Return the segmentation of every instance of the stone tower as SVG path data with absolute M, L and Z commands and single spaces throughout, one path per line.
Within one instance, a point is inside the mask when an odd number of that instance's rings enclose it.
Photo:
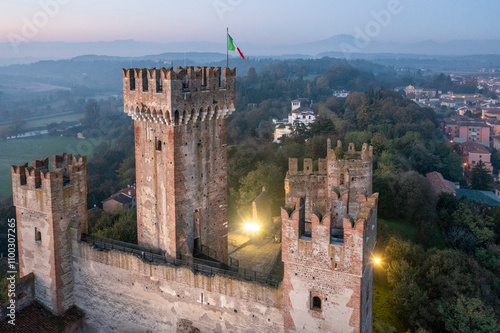
M 284 265 L 283 298 L 283 308 L 285 332 L 331 331 L 336 332 L 371 332 L 372 326 L 373 271 L 372 256 L 376 240 L 378 194 L 371 194 L 372 158 L 371 147 L 365 144 L 361 151 L 356 151 L 351 143 L 347 152 L 341 152 L 341 148 L 337 149 L 338 158 L 328 142 L 328 159 L 318 161 L 318 170 L 313 170 L 313 162 L 305 159 L 303 171 L 298 171 L 296 160 L 290 160 L 290 168 L 285 181 L 287 204 L 282 210 L 282 251 Z M 312 198 L 307 202 L 307 195 Z
M 16 215 L 19 251 L 19 269 L 21 277 L 33 272 L 35 277 L 35 291 L 36 299 L 57 314 L 61 314 L 73 304 L 73 277 L 71 247 L 71 235 L 70 228 L 76 229 L 79 240 L 81 233 L 87 233 L 87 199 L 86 157 L 74 156 L 67 154 L 52 157 L 53 170 L 49 172 L 49 162 L 47 158 L 40 160 L 34 160 L 30 168 L 27 163 L 11 167 L 13 188 L 13 200 L 16 207 Z
M 124 109 L 134 120 L 135 136 L 138 237 L 139 245 L 165 250 L 168 257 L 190 260 L 196 250 L 227 264 L 227 220 L 226 119 L 234 110 L 236 70 L 227 68 L 188 67 L 184 68 L 178 67 L 176 71 L 171 68 L 151 69 L 133 69 L 123 70 Z

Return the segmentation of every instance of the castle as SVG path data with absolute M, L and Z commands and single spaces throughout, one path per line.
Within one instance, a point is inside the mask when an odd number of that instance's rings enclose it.
M 25 303 L 35 299 L 56 314 L 62 314 L 75 305 L 85 313 L 81 329 L 90 332 L 372 332 L 373 252 L 376 241 L 378 194 L 372 194 L 372 149 L 365 144 L 358 152 L 351 143 L 344 153 L 340 142 L 335 150 L 328 141 L 328 157 L 314 162 L 305 158 L 301 172 L 296 159 L 290 159 L 285 184 L 287 203 L 281 210 L 283 281 L 234 269 L 229 261 L 227 227 L 226 119 L 234 110 L 236 70 L 227 68 L 188 68 L 136 69 L 123 70 L 124 111 L 134 119 L 135 138 L 138 246 L 88 236 L 87 219 L 86 158 L 66 154 L 52 157 L 52 171 L 46 158 L 12 167 L 13 197 L 16 208 L 20 272 Z M 215 265 L 205 265 L 198 260 L 201 254 Z

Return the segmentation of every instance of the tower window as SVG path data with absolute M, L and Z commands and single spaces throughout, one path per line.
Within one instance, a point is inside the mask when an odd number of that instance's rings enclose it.
M 130 73 L 130 90 L 133 91 L 135 90 L 135 74 L 132 70 Z
M 35 227 L 35 241 L 37 242 L 41 242 L 41 233 L 38 229 L 38 228 Z
M 162 145 L 162 143 L 160 139 L 159 141 L 156 137 L 155 140 L 156 151 L 161 151 Z
M 148 71 L 144 70 L 142 72 L 142 78 L 143 92 L 147 92 L 148 90 L 148 81 L 147 72 Z
M 314 310 L 320 311 L 321 309 L 321 299 L 319 297 L 315 296 L 312 300 L 312 305 L 311 309 Z

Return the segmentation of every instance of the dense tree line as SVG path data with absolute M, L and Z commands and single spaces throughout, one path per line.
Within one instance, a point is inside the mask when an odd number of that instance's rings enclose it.
M 379 280 L 387 279 L 390 289 L 390 311 L 394 311 L 397 316 L 397 320 L 394 325 L 422 332 L 495 332 L 500 324 L 500 210 L 490 208 L 463 200 L 458 200 L 452 195 L 442 194 L 437 202 L 436 208 L 437 216 L 436 220 L 445 236 L 447 246 L 441 249 L 433 247 L 426 248 L 421 245 L 411 241 L 394 238 L 385 243 L 383 275 Z M 387 332 L 391 325 L 376 318 L 375 332 Z

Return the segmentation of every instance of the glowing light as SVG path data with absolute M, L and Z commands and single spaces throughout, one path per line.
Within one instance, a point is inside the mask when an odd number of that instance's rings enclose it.
M 381 263 L 381 259 L 377 257 L 374 257 L 374 260 L 375 264 L 380 264 Z
M 260 229 L 260 225 L 256 223 L 252 222 L 246 222 L 244 225 L 244 227 L 245 231 L 252 232 L 258 232 Z
M 450 140 L 450 143 L 453 143 L 453 140 Z

